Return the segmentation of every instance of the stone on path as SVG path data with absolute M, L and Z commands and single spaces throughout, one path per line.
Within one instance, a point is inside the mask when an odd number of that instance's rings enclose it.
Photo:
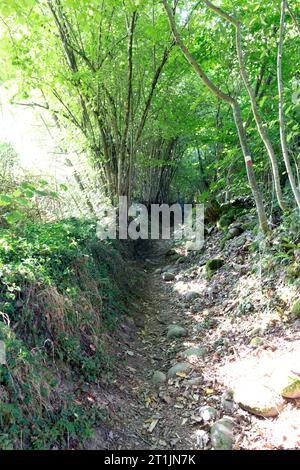
M 183 337 L 187 335 L 187 330 L 183 327 L 179 325 L 173 324 L 172 324 L 167 327 L 167 338 L 171 339 L 172 338 L 176 338 Z
M 242 380 L 235 388 L 234 393 L 234 401 L 242 408 L 256 415 L 266 417 L 273 417 L 278 415 L 282 408 L 283 404 L 282 398 L 274 391 L 257 381 Z
M 162 275 L 163 280 L 166 281 L 171 281 L 175 279 L 175 274 L 170 272 L 164 272 Z
M 182 352 L 181 355 L 184 358 L 189 358 L 192 356 L 201 357 L 205 356 L 206 352 L 207 351 L 203 348 L 199 346 L 200 347 L 191 347 Z
M 210 406 L 206 405 L 204 406 L 202 406 L 199 410 L 199 414 L 201 418 L 202 418 L 204 422 L 208 422 L 214 420 L 218 417 L 218 413 L 216 409 Z
M 298 376 L 292 373 L 291 373 L 284 378 L 281 388 L 280 393 L 283 397 L 293 399 L 300 398 L 300 375 Z
M 232 420 L 228 417 L 224 417 L 217 421 L 212 425 L 211 430 L 211 441 L 212 445 L 215 450 L 232 450 L 233 444 L 233 424 Z
M 191 370 L 191 366 L 189 363 L 184 362 L 176 364 L 168 370 L 168 377 L 171 378 L 176 378 L 178 373 L 187 373 Z
M 158 385 L 162 384 L 166 382 L 167 378 L 166 374 L 160 371 L 157 370 L 153 372 L 152 380 L 154 384 Z
M 186 293 L 183 296 L 184 300 L 188 302 L 192 301 L 193 300 L 198 297 L 199 297 L 199 296 L 198 292 L 194 291 L 190 291 Z
M 264 341 L 262 337 L 257 336 L 253 338 L 252 338 L 249 344 L 251 346 L 249 347 L 255 348 L 262 345 Z

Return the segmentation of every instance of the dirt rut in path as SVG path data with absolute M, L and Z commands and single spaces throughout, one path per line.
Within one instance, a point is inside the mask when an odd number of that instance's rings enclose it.
M 88 447 L 101 449 L 208 449 L 217 447 L 227 449 L 300 448 L 300 400 L 286 403 L 284 410 L 277 418 L 266 420 L 244 411 L 235 404 L 229 391 L 232 381 L 230 365 L 244 374 L 248 374 L 243 358 L 253 358 L 253 363 L 261 363 L 265 351 L 276 352 L 280 357 L 289 352 L 296 344 L 299 334 L 293 325 L 287 328 L 270 315 L 272 303 L 276 298 L 276 289 L 280 288 L 277 278 L 264 280 L 252 275 L 249 248 L 250 242 L 245 239 L 242 245 L 237 238 L 225 253 L 219 246 L 220 235 L 216 232 L 206 242 L 205 253 L 187 253 L 182 249 L 177 249 L 177 254 L 168 253 L 168 246 L 161 242 L 140 248 L 139 256 L 144 260 L 142 264 L 146 278 L 144 299 L 137 305 L 134 319 L 124 321 L 120 326 L 119 334 L 114 339 L 113 353 L 118 356 L 112 380 L 98 392 L 98 405 L 108 411 L 107 429 L 100 427 Z M 225 259 L 224 266 L 208 280 L 204 272 L 205 262 L 211 257 Z M 216 424 L 225 417 L 229 426 L 219 440 L 211 437 Z M 168 336 L 172 324 L 185 329 L 185 335 L 177 338 Z M 250 344 L 258 329 L 269 320 L 268 327 L 260 333 L 261 339 L 255 347 Z M 163 272 L 169 272 L 170 282 L 163 279 Z M 252 301 L 256 310 L 247 310 Z M 253 288 L 246 290 L 250 282 Z M 269 372 L 266 362 L 266 377 Z

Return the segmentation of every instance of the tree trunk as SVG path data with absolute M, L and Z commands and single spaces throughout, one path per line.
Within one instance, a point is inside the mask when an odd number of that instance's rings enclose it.
M 278 93 L 279 101 L 279 112 L 280 134 L 280 138 L 283 155 L 286 168 L 289 180 L 297 205 L 300 211 L 300 193 L 296 183 L 295 177 L 291 165 L 289 157 L 288 150 L 285 128 L 284 101 L 284 94 L 282 74 L 282 64 L 283 42 L 285 27 L 286 4 L 286 0 L 282 0 L 280 25 L 277 64 Z
M 246 166 L 249 185 L 251 189 L 254 200 L 255 200 L 260 227 L 265 234 L 268 230 L 267 219 L 262 196 L 257 186 L 256 180 L 253 169 L 245 131 L 241 117 L 240 108 L 238 102 L 230 96 L 226 94 L 211 81 L 185 45 L 182 40 L 176 26 L 173 12 L 167 1 L 168 0 L 162 0 L 166 11 L 173 34 L 178 45 L 182 51 L 185 57 L 201 80 L 216 97 L 228 103 L 232 107 L 236 126 Z
M 285 205 L 282 193 L 278 165 L 273 147 L 267 132 L 264 127 L 259 111 L 254 90 L 253 90 L 248 77 L 245 65 L 242 44 L 241 23 L 230 15 L 225 12 L 220 8 L 215 6 L 208 0 L 204 0 L 205 4 L 212 10 L 222 17 L 236 28 L 236 46 L 240 69 L 240 71 L 246 90 L 250 99 L 252 112 L 255 120 L 258 131 L 263 142 L 270 160 L 271 164 L 276 194 L 279 206 L 283 210 L 285 210 Z

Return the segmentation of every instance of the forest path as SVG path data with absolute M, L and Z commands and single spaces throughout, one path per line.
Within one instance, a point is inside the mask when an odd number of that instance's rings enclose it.
M 272 364 L 269 359 L 277 361 L 286 354 L 295 354 L 299 359 L 300 347 L 299 334 L 293 330 L 289 332 L 266 315 L 266 296 L 277 298 L 268 281 L 266 293 L 262 294 L 263 288 L 261 279 L 252 276 L 249 249 L 250 239 L 236 237 L 225 254 L 220 247 L 220 235 L 215 233 L 207 239 L 204 252 L 189 253 L 182 247 L 176 248 L 176 254 L 163 242 L 152 243 L 149 253 L 147 247 L 141 247 L 139 265 L 145 272 L 144 298 L 137 304 L 135 318 L 123 321 L 118 335 L 114 340 L 114 354 L 118 357 L 112 381 L 102 390 L 99 405 L 109 410 L 109 427 L 99 428 L 89 447 L 111 449 L 149 449 L 176 450 L 218 448 L 222 449 L 279 448 L 282 441 L 291 448 L 298 448 L 300 440 L 300 400 L 287 405 L 284 412 L 279 417 L 267 420 L 250 414 L 237 406 L 233 401 L 229 391 L 233 383 L 255 371 L 256 365 L 261 362 L 263 366 L 263 376 L 268 376 Z M 204 270 L 206 260 L 213 258 L 224 258 L 225 265 L 208 280 Z M 174 337 L 170 337 L 170 325 L 177 325 L 185 330 L 173 331 Z M 256 313 L 248 314 L 249 302 L 255 302 Z M 262 332 L 262 321 L 270 321 L 268 332 Z M 255 282 L 251 296 L 244 286 Z M 253 347 L 251 340 L 260 334 L 260 341 Z M 170 280 L 164 280 L 164 272 L 171 273 Z M 178 372 L 173 374 L 170 370 L 174 366 L 178 366 Z
M 181 354 L 190 347 L 198 348 L 198 333 L 195 334 L 193 319 L 186 311 L 186 306 L 183 302 L 181 294 L 175 290 L 173 281 L 164 281 L 160 271 L 177 274 L 181 267 L 172 260 L 172 256 L 165 255 L 169 245 L 165 242 L 157 242 L 152 244 L 150 253 L 141 249 L 139 254 L 144 260 L 146 275 L 146 296 L 139 307 L 140 311 L 135 318 L 135 324 L 139 328 L 127 342 L 128 348 L 124 354 L 126 358 L 121 385 L 128 396 L 128 405 L 130 409 L 125 412 L 126 431 L 113 440 L 113 446 L 124 449 L 190 449 L 201 448 L 202 444 L 197 436 L 197 429 L 194 425 L 198 421 L 196 410 L 206 402 L 200 399 L 199 385 L 203 384 L 202 371 L 203 364 L 196 355 L 185 359 Z M 169 325 L 176 325 L 186 330 L 183 337 L 168 337 L 168 329 Z M 169 379 L 168 372 L 175 364 L 180 364 L 185 369 Z M 131 385 L 129 389 L 126 383 L 127 379 Z M 122 330 L 126 333 L 126 324 Z

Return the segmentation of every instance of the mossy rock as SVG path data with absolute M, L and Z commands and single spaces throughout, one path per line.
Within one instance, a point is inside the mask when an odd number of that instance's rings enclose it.
M 207 261 L 205 266 L 206 270 L 207 277 L 209 278 L 219 269 L 224 265 L 224 260 L 220 258 L 215 258 L 217 259 L 211 259 Z
M 263 343 L 263 339 L 261 337 L 257 336 L 253 338 L 252 338 L 250 342 L 250 346 L 253 348 L 255 348 L 262 345 Z
M 291 280 L 292 281 L 298 279 L 300 276 L 300 265 L 295 263 L 291 265 L 286 269 L 286 274 L 287 278 Z
M 262 384 L 258 382 L 250 380 L 243 380 L 236 385 L 234 392 L 234 401 L 242 408 L 258 416 L 269 417 L 274 417 L 278 415 L 283 406 L 283 399 L 277 394 Z
M 179 325 L 173 324 L 172 324 L 167 327 L 167 338 L 171 339 L 174 338 L 178 338 L 182 337 L 187 336 L 187 330 L 183 327 Z
M 157 370 L 155 371 L 154 372 L 152 378 L 153 383 L 156 385 L 160 385 L 166 382 L 167 380 L 167 375 L 162 372 Z
M 294 317 L 298 319 L 299 317 L 300 319 L 300 299 L 298 300 L 294 303 L 292 307 L 291 312 Z
M 300 397 L 300 378 L 296 377 L 288 377 L 288 384 L 283 387 L 280 392 L 283 397 L 288 398 L 295 399 Z
M 211 433 L 211 442 L 214 450 L 232 450 L 233 444 L 234 443 L 233 436 L 233 421 L 228 417 L 223 417 L 222 419 L 217 421 L 212 425 L 210 433 Z
M 230 212 L 221 216 L 217 223 L 217 228 L 220 230 L 226 230 L 229 226 L 235 219 L 234 211 L 230 211 Z

